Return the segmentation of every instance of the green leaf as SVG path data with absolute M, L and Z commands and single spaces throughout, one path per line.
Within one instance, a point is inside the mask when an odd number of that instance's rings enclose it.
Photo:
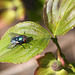
M 46 53 L 45 56 L 42 57 L 37 60 L 39 65 L 39 66 L 36 70 L 34 75 L 43 75 L 41 74 L 46 75 L 71 75 L 69 74 L 74 75 L 75 74 L 71 69 L 65 66 L 66 67 L 63 67 L 61 62 L 58 60 L 56 60 L 53 54 L 49 52 L 50 53 Z
M 16 25 L 10 28 L 4 35 L 0 41 L 0 62 L 4 62 L 15 63 L 22 63 L 27 61 L 38 54 L 39 54 L 45 49 L 49 42 L 51 37 L 50 36 L 49 32 L 43 28 L 43 27 L 38 24 L 33 22 L 27 21 L 28 22 L 19 23 Z M 11 33 L 16 33 L 22 35 L 24 35 L 24 33 L 25 31 L 25 34 L 27 37 L 31 37 L 34 39 L 32 40 L 28 43 L 21 44 L 25 47 L 25 50 L 22 46 L 18 45 L 12 49 L 7 49 L 7 47 L 10 43 L 10 39 L 11 40 L 8 34 Z
M 75 73 L 70 73 L 67 75 L 75 75 Z
M 62 68 L 60 61 L 56 60 L 53 54 L 49 52 L 50 53 L 46 53 L 45 56 L 44 56 L 39 59 L 38 60 L 39 67 L 36 69 L 35 74 L 36 75 L 43 75 L 41 74 L 46 75 L 67 75 L 67 71 L 63 69 Z M 57 71 L 54 70 L 58 69 L 57 70 Z
M 71 69 L 73 72 L 74 73 L 70 72 L 69 75 L 75 75 L 75 63 L 72 63 L 68 65 L 71 66 Z
M 55 71 L 51 69 L 53 68 L 50 67 L 55 58 L 54 59 L 54 55 L 51 53 L 46 53 L 45 56 L 44 56 L 39 59 L 38 60 L 39 67 L 37 68 L 34 75 L 43 75 L 41 74 L 46 75 L 54 75 L 55 73 Z M 53 61 L 52 62 L 52 60 L 53 60 Z
M 75 0 L 46 0 L 44 7 L 44 21 L 47 26 L 51 32 L 54 36 L 61 35 L 65 34 L 66 33 L 75 26 Z
M 44 57 L 42 57 L 39 59 L 38 60 L 38 64 L 43 67 L 47 67 L 51 65 L 49 63 L 50 61 L 55 59 L 54 55 L 51 53 L 46 53 Z
M 71 66 L 72 71 L 75 73 L 75 63 L 70 64 L 68 65 Z

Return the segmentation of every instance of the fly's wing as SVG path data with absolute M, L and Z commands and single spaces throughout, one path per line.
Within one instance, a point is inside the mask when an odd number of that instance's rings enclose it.
M 9 34 L 10 38 L 12 38 L 16 36 L 19 36 L 19 34 L 15 33 L 9 33 L 8 36 Z
M 12 44 L 10 43 L 7 47 L 7 49 L 11 49 L 15 47 L 16 45 L 16 43 Z

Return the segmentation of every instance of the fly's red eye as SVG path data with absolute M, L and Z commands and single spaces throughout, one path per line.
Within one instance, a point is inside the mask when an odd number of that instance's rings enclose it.
M 26 41 L 24 38 L 24 43 Z

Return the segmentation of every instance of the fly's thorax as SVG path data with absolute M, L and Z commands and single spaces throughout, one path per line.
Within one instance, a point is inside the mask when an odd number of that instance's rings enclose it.
M 21 34 L 19 37 L 18 35 L 18 40 L 19 42 L 23 42 L 23 36 Z

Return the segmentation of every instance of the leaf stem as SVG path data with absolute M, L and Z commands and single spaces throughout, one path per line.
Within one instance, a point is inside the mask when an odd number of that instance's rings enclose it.
M 65 58 L 64 54 L 62 52 L 59 44 L 58 41 L 57 37 L 52 38 L 54 37 L 50 38 L 52 39 L 53 43 L 55 43 L 55 44 L 59 50 L 61 57 Z

